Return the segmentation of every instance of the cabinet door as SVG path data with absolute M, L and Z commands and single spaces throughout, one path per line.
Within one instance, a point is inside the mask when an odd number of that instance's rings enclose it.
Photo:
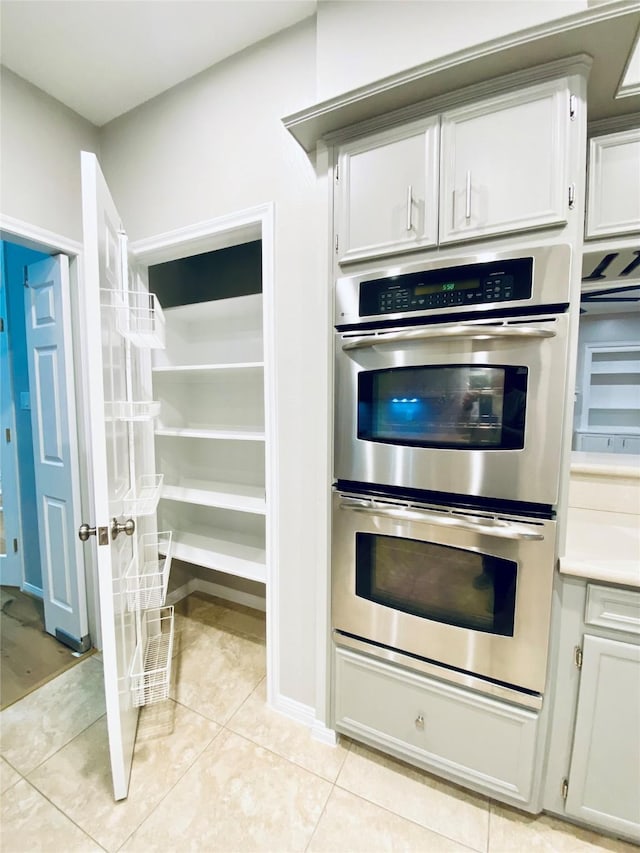
M 585 434 L 579 435 L 579 444 L 578 449 L 587 452 L 615 452 L 615 445 L 614 438 L 610 436 L 598 434 L 591 435 Z
M 566 222 L 568 206 L 568 157 L 569 95 L 565 81 L 561 80 L 535 86 L 449 111 L 442 116 L 440 220 L 440 242 L 451 242 L 497 233 L 534 228 Z
M 437 166 L 438 162 L 438 117 L 432 117 L 362 139 L 341 147 L 338 158 L 336 186 L 336 211 L 337 217 L 336 240 L 338 259 L 342 262 L 432 246 L 437 242 L 438 202 Z
M 640 231 L 640 128 L 590 139 L 589 148 L 588 187 L 588 201 L 586 223 L 586 237 L 598 237 L 623 234 Z
M 530 801 L 532 791 L 538 716 L 536 712 L 487 697 L 338 647 L 335 660 L 335 729 L 409 762 L 454 780 L 521 805 Z
M 588 635 L 584 638 L 582 670 L 566 807 L 567 814 L 596 826 L 640 840 L 640 646 Z
M 615 440 L 615 452 L 631 454 L 640 454 L 640 437 L 628 436 L 618 436 Z

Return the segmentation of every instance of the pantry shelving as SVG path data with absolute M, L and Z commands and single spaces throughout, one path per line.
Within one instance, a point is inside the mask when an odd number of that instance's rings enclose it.
M 157 466 L 164 476 L 159 509 L 160 526 L 174 531 L 171 546 L 174 559 L 253 581 L 266 583 L 266 518 L 268 509 L 265 486 L 265 425 L 262 294 L 255 293 L 166 308 L 166 349 L 153 353 L 153 397 L 161 403 L 155 429 Z

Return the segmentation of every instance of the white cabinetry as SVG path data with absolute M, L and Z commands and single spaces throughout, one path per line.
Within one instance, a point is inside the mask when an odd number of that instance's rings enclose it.
M 569 177 L 569 137 L 578 99 L 571 98 L 569 79 L 564 77 L 453 108 L 443 113 L 342 144 L 338 149 L 336 181 L 336 255 L 340 263 L 430 247 L 435 245 L 566 223 L 574 190 Z
M 580 422 L 577 433 L 577 449 L 604 452 L 633 453 L 640 452 L 640 344 L 635 342 L 614 342 L 585 345 Z
M 640 841 L 640 648 L 639 644 L 592 634 L 592 628 L 619 630 L 640 634 L 640 592 L 590 585 L 588 589 L 585 619 L 586 630 L 581 651 L 582 661 L 573 746 L 567 786 L 566 814 L 587 823 Z
M 566 80 L 558 80 L 503 95 L 447 112 L 442 117 L 442 139 L 440 213 L 440 243 L 450 242 L 500 233 L 560 224 L 566 221 L 569 206 L 568 153 L 567 143 L 570 112 L 569 92 Z
M 640 128 L 591 138 L 589 145 L 588 186 L 588 197 L 586 221 L 586 238 L 599 238 L 640 232 Z
M 438 145 L 439 119 L 432 117 L 346 144 L 340 149 L 336 175 L 339 202 L 338 206 L 337 251 L 341 263 L 367 256 L 434 246 L 437 241 L 438 217 Z
M 583 432 L 578 431 L 577 434 L 576 450 L 587 452 L 599 452 L 633 454 L 640 454 L 640 436 L 628 435 L 614 435 L 605 433 Z
M 538 716 L 535 712 L 484 696 L 368 657 L 346 649 L 336 648 L 335 671 L 334 725 L 337 730 L 421 767 L 504 800 L 526 807 L 532 795 Z
M 177 559 L 264 583 L 266 576 L 265 531 L 265 441 L 262 294 L 253 294 L 166 309 L 166 350 L 156 356 L 153 370 L 155 398 L 161 403 L 155 434 L 157 464 L 164 477 L 159 513 L 161 525 L 173 530 L 173 553 Z

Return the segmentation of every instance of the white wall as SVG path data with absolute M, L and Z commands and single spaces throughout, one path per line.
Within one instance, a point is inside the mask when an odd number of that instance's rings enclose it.
M 318 235 L 326 223 L 317 223 L 316 178 L 312 163 L 281 124 L 280 118 L 312 101 L 315 95 L 315 28 L 313 18 L 215 67 L 104 127 L 101 140 L 103 170 L 131 241 L 271 201 L 275 201 L 275 285 L 278 448 L 281 470 L 279 517 L 281 528 L 280 576 L 282 677 L 278 690 L 287 697 L 313 707 L 315 703 L 314 669 L 315 589 L 318 573 L 326 570 L 324 501 L 327 487 L 325 472 L 328 343 L 327 281 L 318 281 Z
M 0 79 L 0 146 L 2 153 L 0 160 L 0 203 L 3 214 L 78 241 L 82 240 L 80 171 L 80 150 L 98 151 L 98 131 L 94 126 L 41 91 L 3 67 Z
M 557 18 L 587 9 L 588 0 L 469 0 L 319 0 L 317 18 L 317 95 L 320 102 L 376 80 L 486 41 Z

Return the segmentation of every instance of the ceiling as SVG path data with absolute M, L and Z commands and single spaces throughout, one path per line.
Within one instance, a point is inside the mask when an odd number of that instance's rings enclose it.
M 72 109 L 97 126 L 101 126 L 181 82 L 253 44 L 314 14 L 317 0 L 0 0 L 0 54 L 3 65 Z

